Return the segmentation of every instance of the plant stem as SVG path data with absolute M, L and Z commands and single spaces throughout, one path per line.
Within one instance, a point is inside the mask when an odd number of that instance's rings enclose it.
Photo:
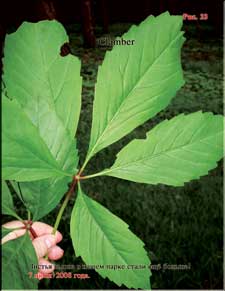
M 31 225 L 29 229 L 30 231 L 30 232 L 32 235 L 34 239 L 38 237 L 38 236 L 32 226 Z
M 31 213 L 28 209 L 28 221 L 31 220 Z
M 87 156 L 83 165 L 81 168 L 80 173 L 82 173 L 83 172 L 91 157 L 92 156 L 88 155 Z
M 80 180 L 84 180 L 100 176 L 104 175 L 109 172 L 111 171 L 109 170 L 104 170 L 106 171 L 102 171 L 94 174 L 83 176 L 80 177 Z
M 72 194 L 73 194 L 75 187 L 79 179 L 79 174 L 78 177 L 76 176 L 73 177 L 73 180 L 71 185 L 67 193 L 66 192 L 66 196 L 63 202 L 63 204 L 62 204 L 57 216 L 54 226 L 52 234 L 55 234 L 57 230 L 61 219 L 64 211 Z
M 24 227 L 21 228 L 28 230 L 26 231 L 30 231 L 31 235 L 32 233 L 33 239 L 34 239 L 38 237 L 37 233 L 35 231 L 32 226 L 33 223 L 30 219 L 30 211 L 28 211 L 28 219 L 27 221 L 23 221 Z
M 15 219 L 16 218 L 23 223 L 24 221 L 22 218 L 15 213 L 14 214 Z

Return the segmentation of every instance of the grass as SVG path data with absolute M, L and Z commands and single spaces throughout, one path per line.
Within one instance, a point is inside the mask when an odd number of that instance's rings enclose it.
M 222 289 L 223 283 L 223 235 L 223 204 L 222 163 L 220 162 L 217 168 L 211 171 L 208 176 L 203 177 L 199 180 L 188 183 L 183 187 L 172 187 L 161 185 L 155 186 L 139 184 L 108 177 L 102 177 L 83 182 L 84 191 L 130 225 L 130 229 L 145 242 L 145 246 L 153 265 L 174 264 L 186 264 L 191 268 L 187 270 L 153 270 L 151 280 L 152 288 L 161 289 Z M 186 83 L 173 100 L 170 106 L 146 123 L 115 144 L 96 155 L 87 167 L 87 173 L 94 173 L 109 166 L 113 163 L 117 152 L 133 138 L 144 137 L 146 132 L 155 125 L 166 118 L 171 118 L 176 115 L 183 112 L 187 113 L 200 110 L 222 114 L 222 44 L 220 40 L 214 39 L 197 40 L 193 32 L 189 30 L 189 35 L 182 51 L 182 59 Z M 102 62 L 105 52 L 105 48 L 87 49 L 82 49 L 81 37 L 76 35 L 71 28 L 70 35 L 73 53 L 82 58 L 82 74 L 84 79 L 83 102 L 78 134 L 78 146 L 80 153 L 80 160 L 84 161 L 89 139 L 92 114 L 93 91 L 98 67 Z M 85 280 L 58 279 L 41 281 L 40 288 L 57 289 L 118 289 L 118 287 L 107 279 L 103 279 L 94 271 L 87 271 L 91 279 Z M 80 258 L 76 258 L 69 235 L 69 220 L 75 197 L 69 203 L 68 208 L 63 216 L 59 229 L 65 237 L 60 245 L 65 251 L 64 258 L 57 263 L 64 264 L 78 264 L 82 262 Z M 42 220 L 53 225 L 59 207 L 53 211 Z M 122 25 L 113 25 L 111 35 L 120 34 L 125 27 Z

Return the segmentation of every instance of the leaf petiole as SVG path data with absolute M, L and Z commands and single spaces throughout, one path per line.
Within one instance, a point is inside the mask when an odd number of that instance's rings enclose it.
M 61 206 L 57 216 L 56 219 L 53 229 L 52 234 L 55 234 L 57 230 L 62 217 L 64 211 L 67 205 L 69 200 L 75 189 L 76 185 L 78 181 L 79 180 L 77 176 L 74 176 L 73 179 L 72 183 L 67 193 L 66 192 L 66 196 Z
M 94 174 L 84 176 L 80 176 L 80 179 L 78 180 L 84 180 L 94 178 L 100 176 L 102 176 L 109 172 L 110 172 L 110 168 L 108 171 L 108 169 Z
M 32 220 L 31 219 L 31 213 L 28 209 L 27 211 L 28 215 L 28 221 Z
M 20 216 L 15 213 L 13 216 L 19 220 L 19 221 L 24 222 L 24 221 Z

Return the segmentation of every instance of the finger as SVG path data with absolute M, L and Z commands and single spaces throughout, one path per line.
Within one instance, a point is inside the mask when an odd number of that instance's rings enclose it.
M 42 258 L 40 259 L 39 260 L 39 272 L 44 274 L 48 274 L 53 272 L 55 267 L 53 264 L 46 260 Z
M 48 258 L 51 260 L 57 260 L 61 258 L 62 258 L 63 254 L 64 254 L 64 250 L 62 249 L 58 246 L 53 246 L 55 247 L 50 248 L 48 252 Z
M 8 241 L 16 239 L 19 237 L 23 236 L 26 232 L 26 230 L 24 229 L 15 229 L 6 235 L 2 238 L 1 243 L 2 244 L 6 243 Z M 2 225 L 5 228 L 11 229 L 24 227 L 24 225 L 21 221 L 17 220 L 13 220 L 13 221 L 8 222 Z
M 33 240 L 32 242 L 36 252 L 37 256 L 40 258 L 46 255 L 49 249 L 55 245 L 56 245 L 56 237 L 53 235 L 44 235 L 39 237 L 38 237 Z
M 13 221 L 11 221 L 6 223 L 1 226 L 5 228 L 10 228 L 8 229 L 13 228 L 11 229 L 16 228 L 24 227 L 24 225 L 21 221 L 17 220 Z
M 54 228 L 49 225 L 42 222 L 37 222 L 39 221 L 32 223 L 32 227 L 35 231 L 38 237 L 43 235 L 52 234 L 53 229 Z M 56 243 L 60 242 L 62 239 L 62 235 L 58 230 L 55 235 L 56 237 Z
M 18 229 L 16 230 L 15 230 L 9 233 L 5 236 L 2 238 L 1 243 L 2 244 L 6 243 L 7 241 L 14 240 L 22 236 L 26 233 L 26 229 Z

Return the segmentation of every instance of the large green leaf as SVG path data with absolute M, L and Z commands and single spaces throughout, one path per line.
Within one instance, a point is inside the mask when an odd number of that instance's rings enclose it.
M 3 244 L 2 249 L 2 289 L 38 289 L 38 280 L 33 278 L 29 278 L 29 272 L 33 272 L 32 268 L 32 264 L 38 265 L 37 257 L 30 238 L 27 232 L 26 234 L 19 238 L 14 240 L 9 241 Z
M 61 172 L 66 172 L 70 176 L 76 173 L 76 167 L 78 160 L 76 146 L 74 140 L 74 134 L 76 129 L 80 111 L 81 94 L 80 63 L 78 59 L 71 55 L 64 57 L 60 56 L 60 48 L 63 43 L 69 41 L 62 26 L 57 21 L 42 21 L 38 23 L 23 23 L 21 27 L 14 33 L 6 37 L 4 52 L 4 72 L 3 79 L 5 86 L 7 97 L 17 100 L 24 112 L 27 118 L 34 126 L 39 135 L 39 139 L 44 143 L 58 168 Z M 21 153 L 19 162 L 18 157 L 12 156 L 17 168 L 11 165 L 8 159 L 5 165 L 9 168 L 7 178 L 19 181 L 29 181 L 42 179 L 46 178 L 63 176 L 62 173 L 55 174 L 50 169 L 45 170 L 44 164 L 28 172 L 23 167 L 25 161 L 28 157 L 23 157 L 24 153 Z M 13 123 L 5 129 L 6 133 L 14 126 L 23 137 L 23 124 L 19 121 L 16 127 Z M 8 143 L 3 152 L 3 157 L 11 155 L 8 149 Z M 10 116 L 12 114 L 3 108 Z M 43 155 L 47 157 L 47 153 L 43 152 Z
M 56 117 L 53 118 L 53 110 L 66 128 L 68 129 L 71 136 L 74 137 L 79 117 L 81 104 L 81 90 L 82 80 L 80 76 L 80 70 L 81 64 L 77 57 L 69 54 L 63 58 L 60 54 L 60 49 L 63 44 L 68 42 L 68 38 L 62 25 L 56 21 L 49 21 L 45 20 L 37 23 L 32 23 L 24 22 L 15 33 L 6 36 L 3 61 L 4 69 L 3 81 L 4 81 L 8 95 L 12 98 L 16 98 L 23 107 L 32 121 L 37 125 L 38 121 L 41 125 L 49 119 L 49 123 L 45 126 L 46 130 L 50 131 L 57 137 L 58 132 L 55 122 Z
M 95 270 L 104 278 L 107 277 L 121 287 L 122 283 L 129 288 L 137 288 L 150 289 L 150 285 L 149 278 L 151 273 L 149 269 L 150 262 L 146 252 L 143 247 L 144 243 L 129 230 L 127 224 L 104 207 L 84 194 L 79 186 L 78 196 L 72 212 L 70 231 L 74 249 L 77 256 L 81 256 L 87 265 L 102 265 L 104 268 Z M 124 266 L 124 269 L 108 269 L 106 268 L 111 265 L 115 265 Z M 144 267 L 141 269 L 135 268 L 136 265 Z M 132 270 L 131 265 L 135 265 L 133 269 Z
M 138 26 L 132 26 L 130 30 L 121 37 L 125 40 L 134 40 L 134 45 L 116 45 L 111 52 L 107 52 L 103 63 L 99 68 L 96 87 L 93 114 L 93 119 L 90 144 L 87 159 L 87 161 L 97 152 L 121 138 L 166 107 L 179 88 L 184 84 L 180 58 L 180 50 L 184 41 L 183 32 L 180 31 L 182 24 L 182 16 L 171 16 L 166 12 L 157 17 L 150 16 Z
M 64 170 L 60 163 L 62 159 L 59 155 L 60 151 L 66 159 L 70 158 L 71 163 L 73 155 L 75 160 L 77 155 L 74 155 L 74 144 L 71 138 L 70 144 L 64 145 L 64 138 L 62 134 L 60 140 L 56 133 L 54 144 L 52 144 L 50 150 L 47 146 L 44 139 L 40 135 L 38 128 L 30 121 L 28 117 L 23 111 L 16 100 L 12 101 L 2 95 L 2 173 L 3 179 L 22 181 L 28 181 L 42 179 L 50 177 L 58 177 L 67 175 L 72 177 L 73 171 L 64 171 Z M 46 131 L 46 138 L 48 138 L 48 134 Z
M 12 196 L 8 187 L 5 181 L 3 179 L 1 183 L 2 191 L 2 214 L 14 216 L 14 217 L 18 218 L 18 216 L 15 211 L 13 201 Z
M 181 186 L 186 182 L 198 178 L 217 166 L 216 162 L 222 158 L 223 154 L 223 116 L 210 113 L 197 112 L 187 115 L 181 114 L 170 120 L 165 120 L 148 132 L 146 140 L 134 140 L 122 149 L 117 156 L 117 160 L 111 168 L 101 173 L 107 175 L 142 183 L 156 184 L 161 183 L 176 186 Z

